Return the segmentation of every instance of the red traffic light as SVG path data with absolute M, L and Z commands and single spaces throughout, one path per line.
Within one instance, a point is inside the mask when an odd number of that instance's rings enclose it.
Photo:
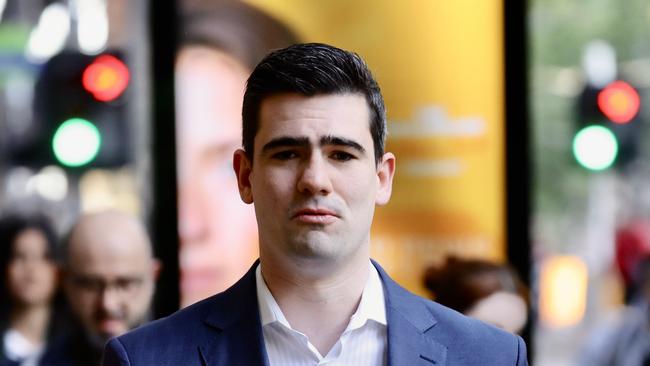
M 630 122 L 639 112 L 640 102 L 640 98 L 638 92 L 631 86 L 627 83 L 619 80 L 611 83 L 598 93 L 598 107 L 609 120 L 616 123 L 622 124 Z
M 119 59 L 111 55 L 101 55 L 94 60 L 83 72 L 82 81 L 84 88 L 94 96 L 98 101 L 108 102 L 114 100 L 122 94 L 128 85 L 130 74 L 126 65 Z

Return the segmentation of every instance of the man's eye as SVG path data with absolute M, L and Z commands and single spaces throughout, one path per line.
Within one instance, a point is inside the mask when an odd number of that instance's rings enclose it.
M 103 287 L 102 281 L 85 277 L 77 277 L 75 278 L 74 279 L 74 283 L 78 288 L 86 290 L 90 290 L 92 291 Z
M 142 279 L 138 278 L 119 278 L 115 283 L 116 288 L 117 288 L 124 291 L 128 291 L 140 286 L 144 281 Z
M 282 160 L 287 160 L 295 158 L 298 155 L 293 151 L 279 151 L 281 152 L 274 153 L 272 156 L 273 159 Z
M 354 159 L 355 157 L 351 154 L 344 152 L 338 151 L 340 152 L 335 152 L 331 154 L 331 158 L 338 161 L 348 161 Z

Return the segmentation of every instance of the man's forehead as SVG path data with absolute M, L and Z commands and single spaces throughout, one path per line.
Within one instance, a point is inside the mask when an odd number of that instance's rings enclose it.
M 118 232 L 111 235 L 97 236 L 92 237 L 84 236 L 72 237 L 69 244 L 68 263 L 69 270 L 81 271 L 85 273 L 104 273 L 109 274 L 138 272 L 147 268 L 151 257 L 148 247 L 148 242 L 143 242 L 141 238 L 127 235 L 121 236 Z
M 138 256 L 147 257 L 147 244 L 135 238 L 130 238 L 126 236 L 122 237 L 115 235 L 95 238 L 91 239 L 87 238 L 76 238 L 71 240 L 69 250 L 71 257 L 96 258 L 103 258 L 107 259 L 112 258 L 137 257 Z
M 292 136 L 300 138 L 307 137 L 318 140 L 326 136 L 355 137 L 359 138 L 366 134 L 370 140 L 371 136 L 370 127 L 370 110 L 364 96 L 357 93 L 321 94 L 312 96 L 308 96 L 292 93 L 272 95 L 264 100 L 261 106 L 258 133 L 265 135 L 265 139 L 272 139 L 282 135 Z
M 69 246 L 68 250 L 70 255 L 78 253 L 85 256 L 93 255 L 102 256 L 113 255 L 121 253 L 151 253 L 151 246 L 146 232 L 143 226 L 134 218 L 121 213 L 108 211 L 101 213 L 89 215 L 82 217 L 72 230 L 69 239 Z
M 109 280 L 116 279 L 120 277 L 128 277 L 144 273 L 149 267 L 151 259 L 142 253 L 132 252 L 121 250 L 105 250 L 106 248 L 84 246 L 75 251 L 71 251 L 68 266 L 68 270 L 73 274 Z

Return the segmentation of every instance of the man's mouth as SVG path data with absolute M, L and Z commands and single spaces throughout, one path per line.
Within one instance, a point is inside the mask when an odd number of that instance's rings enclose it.
M 323 225 L 330 224 L 338 220 L 339 218 L 338 214 L 332 210 L 321 208 L 304 208 L 296 211 L 292 218 L 302 223 L 309 224 L 318 224 Z
M 113 335 L 117 335 L 125 330 L 124 324 L 122 320 L 117 319 L 113 318 L 104 318 L 99 321 L 99 329 L 101 332 Z

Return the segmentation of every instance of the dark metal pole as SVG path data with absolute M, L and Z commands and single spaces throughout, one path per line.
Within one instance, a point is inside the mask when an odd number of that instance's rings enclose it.
M 148 4 L 149 8 L 149 31 L 151 42 L 151 82 L 152 110 L 151 117 L 153 194 L 151 222 L 153 241 L 156 254 L 163 264 L 154 301 L 154 316 L 157 318 L 171 314 L 179 308 L 179 282 L 177 208 L 176 183 L 176 172 L 174 74 L 174 61 L 176 49 L 177 10 L 175 1 L 158 1 L 150 0 Z
M 519 0 L 504 0 L 505 81 L 506 159 L 506 192 L 507 253 L 509 262 L 517 271 L 528 288 L 532 290 L 531 277 L 531 245 L 529 229 L 530 222 L 530 184 L 531 170 L 529 124 L 528 94 L 527 35 L 527 1 Z M 531 306 L 530 319 L 523 335 L 529 349 L 529 359 L 532 354 L 532 346 L 531 329 L 534 324 L 534 306 Z

